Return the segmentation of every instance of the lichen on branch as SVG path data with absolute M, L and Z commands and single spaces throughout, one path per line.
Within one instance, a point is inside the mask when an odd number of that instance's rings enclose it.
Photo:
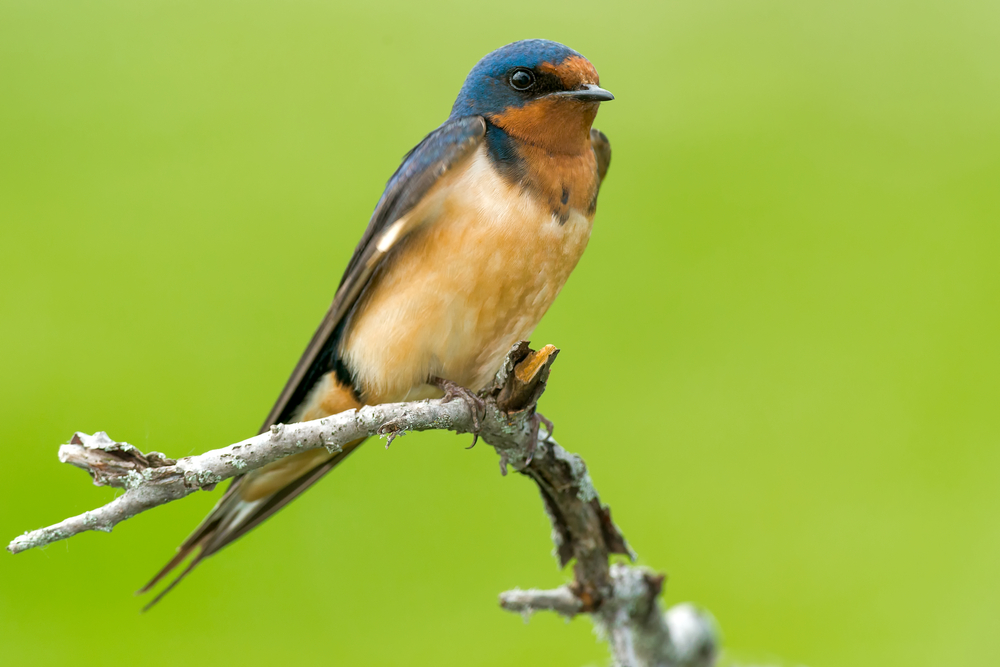
M 106 505 L 15 538 L 6 549 L 15 554 L 92 530 L 110 532 L 115 525 L 147 510 L 184 497 L 198 490 L 210 490 L 219 482 L 305 450 L 322 447 L 334 451 L 359 438 L 378 436 L 389 442 L 408 431 L 451 430 L 460 433 L 475 433 L 498 452 L 503 475 L 511 468 L 536 482 L 551 524 L 560 567 L 573 563 L 573 582 L 550 591 L 514 589 L 500 595 L 502 608 L 527 616 L 536 611 L 554 611 L 568 617 L 590 613 L 600 634 L 608 640 L 616 665 L 632 667 L 707 667 L 716 661 L 718 638 L 710 617 L 688 605 L 678 605 L 664 615 L 658 599 L 665 579 L 649 570 L 621 563 L 610 565 L 610 556 L 617 554 L 636 559 L 611 517 L 610 509 L 602 504 L 583 459 L 562 449 L 552 438 L 552 424 L 535 411 L 559 350 L 550 345 L 534 352 L 523 340 L 512 347 L 494 381 L 475 401 L 438 399 L 364 407 L 309 422 L 273 426 L 269 431 L 223 448 L 175 460 L 157 452 L 145 454 L 126 442 L 116 442 L 102 431 L 92 435 L 77 433 L 59 449 L 59 460 L 88 471 L 95 484 L 126 489 L 124 494 Z M 485 406 L 481 418 L 478 404 Z

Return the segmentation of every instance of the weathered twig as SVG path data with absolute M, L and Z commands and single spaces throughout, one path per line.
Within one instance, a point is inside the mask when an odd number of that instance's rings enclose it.
M 565 451 L 551 437 L 551 425 L 534 411 L 558 351 L 552 345 L 535 352 L 523 341 L 512 348 L 492 387 L 485 392 L 486 415 L 480 421 L 480 436 L 497 450 L 504 475 L 510 467 L 536 481 L 553 528 L 552 534 L 560 567 L 575 561 L 573 583 L 550 591 L 513 589 L 501 595 L 501 607 L 526 615 L 543 609 L 569 616 L 588 612 L 611 646 L 616 664 L 629 667 L 664 666 L 702 667 L 713 664 L 717 649 L 716 633 L 710 618 L 687 605 L 680 605 L 664 615 L 657 600 L 664 578 L 645 569 L 622 564 L 608 565 L 611 553 L 635 558 L 606 506 L 602 505 L 582 459 Z M 102 432 L 91 436 L 79 433 L 58 451 L 60 460 L 88 470 L 96 484 L 125 488 L 125 494 L 102 507 L 13 539 L 7 549 L 15 554 L 90 530 L 110 531 L 116 524 L 150 508 L 184 497 L 198 489 L 212 489 L 218 482 L 306 449 L 325 447 L 333 451 L 361 437 L 380 435 L 389 441 L 407 431 L 443 429 L 470 433 L 476 420 L 468 401 L 429 400 L 361 408 L 316 421 L 276 426 L 265 433 L 224 448 L 174 461 L 156 452 L 143 454 L 127 443 L 116 443 Z
M 488 437 L 483 438 L 500 452 L 502 464 L 509 462 L 537 483 L 552 526 L 557 556 L 562 567 L 575 559 L 574 583 L 549 591 L 515 589 L 500 595 L 501 607 L 526 615 L 539 610 L 552 610 L 568 617 L 590 611 L 599 630 L 609 641 L 616 664 L 626 667 L 706 667 L 714 663 L 719 643 L 712 619 L 689 605 L 677 606 L 664 616 L 657 601 L 665 578 L 642 568 L 618 564 L 609 567 L 609 555 L 621 554 L 636 558 L 611 518 L 610 508 L 602 505 L 581 457 L 564 451 L 544 430 L 537 439 L 498 442 Z M 531 413 L 544 388 L 557 351 L 552 345 L 533 353 L 524 342 L 510 351 L 504 368 L 498 373 L 488 406 L 509 415 Z
M 635 666 L 670 665 L 688 667 L 708 667 L 714 663 L 718 650 L 717 630 L 711 617 L 690 604 L 678 604 L 662 615 L 656 600 L 662 587 L 663 577 L 641 568 L 615 564 L 610 567 L 612 593 L 592 616 L 599 631 L 611 644 L 617 664 Z M 573 586 L 566 585 L 552 590 L 512 590 L 500 594 L 500 604 L 506 610 L 522 614 L 526 619 L 536 611 L 554 611 L 568 618 L 583 612 L 583 603 L 576 594 Z
M 65 520 L 55 525 L 29 532 L 14 539 L 7 548 L 12 554 L 55 542 L 89 530 L 109 532 L 118 523 L 146 510 L 183 497 L 199 489 L 211 489 L 220 481 L 260 467 L 294 453 L 320 447 L 335 451 L 347 443 L 366 436 L 381 435 L 393 436 L 409 430 L 445 429 L 467 431 L 471 422 L 471 411 L 460 401 L 430 400 L 368 407 L 309 422 L 275 426 L 269 431 L 227 447 L 173 461 L 156 452 L 144 456 L 128 443 L 116 443 L 103 432 L 91 436 L 76 433 L 69 444 L 60 447 L 59 460 L 89 470 L 96 484 L 125 488 L 126 492 L 105 506 Z

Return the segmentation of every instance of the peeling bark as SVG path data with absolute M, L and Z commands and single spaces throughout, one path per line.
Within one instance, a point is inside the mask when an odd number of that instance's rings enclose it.
M 536 611 L 554 611 L 568 617 L 590 613 L 600 634 L 608 640 L 616 664 L 625 667 L 709 667 L 717 656 L 717 632 L 709 616 L 688 605 L 678 605 L 664 615 L 658 601 L 665 577 L 646 569 L 619 563 L 609 565 L 610 555 L 621 554 L 634 561 L 636 557 L 611 517 L 610 509 L 601 503 L 582 458 L 561 448 L 551 437 L 551 424 L 534 411 L 559 350 L 552 345 L 533 352 L 524 340 L 512 347 L 492 386 L 483 393 L 486 414 L 479 421 L 479 436 L 497 450 L 504 475 L 510 467 L 537 483 L 551 527 L 560 568 L 573 561 L 574 582 L 550 591 L 513 589 L 500 595 L 501 607 L 527 616 Z M 175 460 L 153 451 L 146 455 L 127 443 L 114 441 L 102 431 L 90 436 L 79 432 L 59 450 L 59 460 L 87 470 L 95 484 L 124 488 L 126 493 L 104 506 L 15 538 L 6 549 L 16 554 L 91 530 L 110 532 L 115 525 L 146 510 L 181 498 L 200 489 L 209 490 L 221 481 L 307 449 L 324 447 L 334 452 L 351 441 L 370 436 L 385 437 L 388 442 L 407 431 L 446 430 L 472 433 L 477 420 L 468 401 L 427 400 L 366 407 L 310 422 L 273 426 L 269 431 L 224 448 Z

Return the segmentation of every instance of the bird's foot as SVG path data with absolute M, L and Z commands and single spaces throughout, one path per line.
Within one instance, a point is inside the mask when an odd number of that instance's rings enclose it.
M 547 434 L 545 439 L 547 443 L 552 435 L 554 427 L 553 423 L 537 411 L 532 417 L 532 435 L 528 444 L 528 450 L 526 460 L 524 465 L 525 469 L 532 462 L 537 446 L 541 426 L 545 425 Z
M 480 412 L 485 419 L 486 402 L 472 391 L 454 382 L 435 376 L 430 379 L 430 384 L 443 390 L 445 394 L 442 400 L 446 402 L 459 398 L 465 402 L 472 413 L 473 419 L 473 425 L 472 432 L 474 436 L 473 443 L 466 449 L 471 449 L 476 445 L 481 428 Z
M 545 426 L 548 434 L 546 440 L 548 440 L 552 437 L 554 430 L 554 426 L 553 422 L 545 417 L 540 413 L 536 411 L 535 416 L 540 423 Z

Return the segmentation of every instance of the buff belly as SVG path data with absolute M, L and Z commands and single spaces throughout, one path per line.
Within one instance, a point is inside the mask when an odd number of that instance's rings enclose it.
M 478 152 L 463 166 L 446 175 L 411 215 L 419 216 L 418 225 L 379 267 L 347 322 L 338 355 L 352 372 L 363 405 L 441 396 L 439 389 L 426 383 L 434 375 L 477 391 L 488 385 L 513 342 L 528 338 L 560 291 L 584 251 L 591 233 L 592 217 L 572 207 L 564 224 L 543 199 L 508 183 L 494 170 L 484 150 Z M 249 475 L 240 496 L 246 501 L 258 501 L 329 458 L 325 450 L 312 450 L 279 461 Z M 340 384 L 332 372 L 323 377 L 292 420 L 303 421 L 325 417 L 360 405 L 351 388 Z
M 426 217 L 376 273 L 349 320 L 339 354 L 353 373 L 364 403 L 373 404 L 439 395 L 439 391 L 425 383 L 432 376 L 440 376 L 475 390 L 487 386 L 512 343 L 529 336 L 560 291 L 584 251 L 591 233 L 592 217 L 573 209 L 564 223 L 534 194 L 506 182 L 492 166 L 483 148 L 445 179 L 420 215 Z

